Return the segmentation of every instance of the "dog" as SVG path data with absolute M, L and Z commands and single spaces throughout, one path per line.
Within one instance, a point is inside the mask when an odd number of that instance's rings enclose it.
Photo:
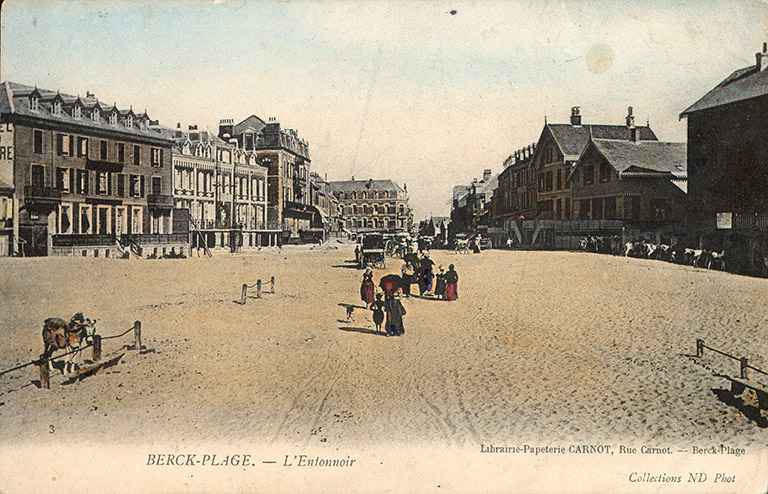
M 348 321 L 354 321 L 354 311 L 355 307 L 352 305 L 347 305 L 346 308 L 346 317 Z

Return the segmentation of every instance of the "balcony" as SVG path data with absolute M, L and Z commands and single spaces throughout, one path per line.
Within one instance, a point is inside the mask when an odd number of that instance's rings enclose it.
M 61 201 L 61 190 L 52 187 L 32 186 L 24 186 L 24 192 L 25 200 L 30 203 L 47 204 L 59 204 Z
M 173 196 L 169 195 L 157 194 L 151 194 L 147 196 L 147 201 L 148 207 L 156 209 L 173 209 L 174 203 Z
M 99 160 L 87 159 L 86 165 L 86 169 L 91 170 L 110 172 L 122 172 L 124 165 L 123 163 L 112 162 L 104 160 Z

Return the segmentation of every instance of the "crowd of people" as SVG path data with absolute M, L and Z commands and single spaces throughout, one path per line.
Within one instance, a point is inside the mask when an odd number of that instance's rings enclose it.
M 434 273 L 434 263 L 430 258 L 428 253 L 406 255 L 399 277 L 395 274 L 384 275 L 380 280 L 378 293 L 373 281 L 373 271 L 369 268 L 365 268 L 360 289 L 360 296 L 365 305 L 365 309 L 373 311 L 373 319 L 377 332 L 381 331 L 385 319 L 384 331 L 387 336 L 399 336 L 405 333 L 402 316 L 406 315 L 406 310 L 402 303 L 401 299 L 411 297 L 411 285 L 417 284 L 419 288 L 419 297 L 440 299 L 450 301 L 458 299 L 458 275 L 453 264 L 450 264 L 446 272 L 440 265 L 437 274 Z

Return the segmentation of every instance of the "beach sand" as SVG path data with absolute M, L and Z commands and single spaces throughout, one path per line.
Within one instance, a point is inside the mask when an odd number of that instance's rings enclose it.
M 376 335 L 370 312 L 357 307 L 350 322 L 341 304 L 362 305 L 358 295 L 362 272 L 348 262 L 354 257 L 348 245 L 335 248 L 298 249 L 175 260 L 62 258 L 2 259 L 0 370 L 34 359 L 42 352 L 41 326 L 45 317 L 71 317 L 76 311 L 98 320 L 97 331 L 104 336 L 119 334 L 140 319 L 146 352 L 121 349 L 133 336 L 104 341 L 104 359 L 124 353 L 120 364 L 74 384 L 62 385 L 65 377 L 52 372 L 50 391 L 29 383 L 38 378 L 35 366 L 0 377 L 0 428 L 4 445 L 57 444 L 167 444 L 247 442 L 259 446 L 287 445 L 342 451 L 346 448 L 466 448 L 532 442 L 688 445 L 697 442 L 764 449 L 768 431 L 716 397 L 712 389 L 729 389 L 729 382 L 715 373 L 738 377 L 739 363 L 709 351 L 695 359 L 696 338 L 733 355 L 749 357 L 749 365 L 768 370 L 768 281 L 660 262 L 584 253 L 494 250 L 466 255 L 433 250 L 435 264 L 455 263 L 459 276 L 459 300 L 451 302 L 413 298 L 405 299 L 404 337 Z M 239 305 L 241 285 L 276 277 L 276 293 Z M 389 258 L 387 269 L 374 271 L 374 280 L 400 269 L 401 261 Z M 765 387 L 766 382 L 753 372 L 748 382 Z

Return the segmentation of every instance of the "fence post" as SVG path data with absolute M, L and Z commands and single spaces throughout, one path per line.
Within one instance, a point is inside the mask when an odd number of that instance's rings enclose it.
M 38 368 L 39 366 L 41 388 L 50 389 L 50 376 L 49 361 L 46 357 L 42 357 L 38 362 Z
M 134 341 L 135 349 L 137 350 L 141 350 L 141 322 L 137 320 L 136 322 L 135 320 L 133 331 L 134 329 Z
M 697 339 L 696 342 L 696 356 L 699 357 L 703 357 L 704 343 L 703 339 Z
M 747 377 L 748 360 L 747 357 L 742 357 L 740 361 L 741 365 L 740 366 L 740 377 L 746 379 Z
M 241 304 L 245 304 L 247 300 L 247 294 L 248 286 L 247 284 L 243 284 L 242 287 L 241 300 Z
M 100 335 L 93 335 L 92 359 L 94 362 L 98 362 L 101 358 L 102 348 L 102 341 Z
M 259 299 L 261 298 L 262 288 L 262 283 L 260 279 L 257 280 L 256 288 L 257 292 L 256 293 L 256 298 Z
M 270 293 L 274 294 L 275 292 L 275 277 L 273 276 L 271 276 L 270 281 Z

